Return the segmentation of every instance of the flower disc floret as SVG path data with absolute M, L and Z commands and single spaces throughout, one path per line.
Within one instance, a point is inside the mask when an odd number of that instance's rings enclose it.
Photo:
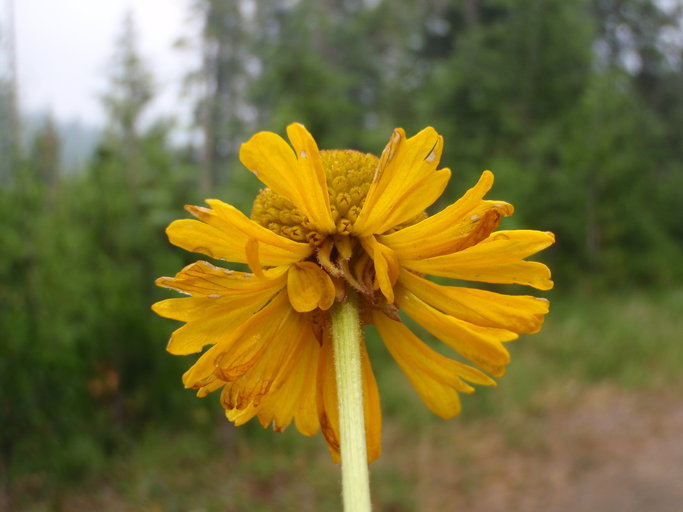
M 335 231 L 331 234 L 349 235 L 366 198 L 379 159 L 374 155 L 351 150 L 322 150 L 320 154 L 326 179 L 331 215 L 335 225 Z M 309 241 L 315 243 L 330 233 L 318 233 L 316 227 L 301 210 L 285 197 L 266 187 L 259 193 L 254 202 L 251 218 L 261 225 L 280 235 L 299 242 Z
M 375 279 L 374 263 L 371 255 L 367 254 L 365 245 L 353 232 L 353 227 L 363 207 L 379 164 L 379 159 L 374 155 L 351 150 L 322 150 L 320 156 L 325 174 L 331 214 L 335 225 L 335 231 L 331 233 L 320 232 L 301 209 L 296 207 L 290 200 L 268 188 L 262 190 L 255 199 L 251 217 L 257 223 L 282 236 L 298 242 L 309 242 L 315 249 L 315 256 L 311 257 L 334 279 L 341 278 L 363 295 L 362 300 L 375 304 L 382 301 L 381 294 L 376 293 L 374 285 Z M 421 212 L 413 218 L 389 230 L 387 234 L 416 223 L 426 218 L 426 212 Z

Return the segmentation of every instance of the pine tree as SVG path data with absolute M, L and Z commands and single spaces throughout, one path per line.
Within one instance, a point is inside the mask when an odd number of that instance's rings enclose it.
M 54 196 L 60 177 L 61 140 L 53 116 L 49 113 L 45 119 L 43 125 L 34 138 L 30 157 L 32 169 L 39 181 L 51 191 Z
M 102 96 L 102 104 L 106 113 L 107 125 L 104 137 L 100 145 L 100 150 L 116 150 L 128 160 L 126 178 L 131 187 L 138 181 L 137 172 L 144 116 L 154 96 L 154 86 L 151 74 L 139 53 L 138 46 L 138 39 L 132 14 L 128 13 L 124 18 L 121 33 L 116 45 L 116 51 L 113 57 L 109 79 L 109 89 Z
M 201 68 L 192 75 L 200 88 L 200 99 L 196 109 L 196 122 L 203 136 L 202 166 L 204 170 L 201 182 L 201 187 L 205 194 L 227 181 L 231 163 L 236 157 L 239 145 L 242 141 L 249 112 L 249 105 L 244 101 L 248 78 L 246 67 L 247 54 L 245 9 L 244 2 L 240 0 L 198 0 L 195 7 L 201 23 Z
M 17 173 L 20 154 L 20 127 L 17 97 L 17 73 L 16 66 L 13 1 L 7 2 L 8 12 L 4 23 L 0 24 L 0 156 L 0 186 L 8 183 Z

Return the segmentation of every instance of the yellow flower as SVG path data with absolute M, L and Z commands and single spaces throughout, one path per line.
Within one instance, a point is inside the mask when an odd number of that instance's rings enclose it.
M 191 295 L 157 302 L 152 308 L 160 315 L 186 323 L 172 334 L 167 351 L 180 355 L 196 353 L 211 345 L 182 377 L 186 387 L 197 389 L 199 397 L 221 388 L 221 400 L 228 418 L 239 426 L 256 416 L 263 426 L 282 431 L 293 421 L 302 434 L 313 435 L 321 428 L 334 458 L 339 454 L 338 409 L 330 331 L 330 308 L 353 290 L 358 294 L 363 322 L 375 325 L 387 348 L 430 410 L 446 419 L 460 413 L 459 393 L 473 393 L 471 384 L 494 385 L 494 380 L 478 369 L 439 354 L 420 340 L 398 317 L 401 310 L 430 333 L 495 378 L 503 375 L 510 356 L 503 343 L 540 329 L 549 301 L 525 295 L 513 296 L 469 287 L 440 285 L 423 278 L 424 274 L 485 283 L 516 283 L 546 290 L 552 287 L 549 270 L 544 264 L 523 260 L 555 242 L 552 233 L 528 230 L 495 231 L 502 216 L 513 214 L 509 203 L 482 199 L 493 185 L 493 174 L 485 170 L 477 184 L 451 206 L 428 218 L 424 211 L 442 194 L 451 175 L 448 169 L 438 169 L 443 140 L 431 126 L 408 139 L 402 129 L 395 129 L 381 157 L 349 150 L 322 151 L 301 123 L 286 128 L 291 146 L 275 133 L 259 132 L 241 147 L 240 161 L 267 186 L 255 200 L 251 219 L 230 205 L 213 198 L 206 201 L 209 207 L 187 206 L 187 210 L 200 220 L 176 220 L 166 230 L 171 242 L 181 248 L 231 262 L 247 263 L 253 273 L 236 272 L 201 260 L 184 268 L 174 277 L 161 277 L 156 284 Z M 366 349 L 361 347 L 368 460 L 380 456 L 381 417 L 379 394 Z

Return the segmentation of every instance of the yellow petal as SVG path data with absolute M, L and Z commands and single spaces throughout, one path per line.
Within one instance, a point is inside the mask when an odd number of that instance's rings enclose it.
M 204 223 L 188 219 L 173 221 L 166 231 L 171 243 L 187 250 L 206 254 L 214 258 L 237 262 L 247 263 L 246 248 L 251 239 L 259 242 L 259 260 L 263 266 L 280 266 L 304 259 L 313 252 L 309 244 L 295 242 L 279 235 L 256 223 L 232 206 L 218 200 L 210 199 L 206 201 L 212 208 L 193 206 L 186 206 L 187 210 Z
M 299 312 L 308 312 L 318 308 L 325 310 L 329 309 L 333 303 L 335 298 L 335 287 L 329 275 L 316 264 L 312 262 L 303 262 L 290 266 L 287 281 L 287 290 L 290 302 L 293 308 Z
M 207 297 L 185 297 L 183 298 L 173 298 L 160 301 L 152 305 L 152 310 L 161 317 L 187 322 L 205 315 L 205 312 L 210 311 L 210 316 L 215 316 L 214 312 L 221 311 L 219 304 L 215 299 Z M 233 307 L 244 303 L 244 301 L 233 301 Z
M 399 284 L 423 301 L 443 313 L 476 325 L 505 329 L 518 333 L 534 333 L 539 331 L 543 323 L 544 316 L 549 310 L 549 300 L 528 296 L 516 296 L 496 293 L 484 290 L 461 287 L 447 286 L 441 286 L 404 269 L 400 269 Z
M 219 268 L 205 262 L 197 262 L 186 267 L 173 278 L 159 278 L 158 284 L 187 293 L 193 293 L 192 297 L 168 299 L 152 305 L 153 310 L 161 316 L 182 321 L 187 323 L 172 334 L 167 350 L 178 355 L 199 352 L 205 345 L 218 343 L 239 325 L 264 306 L 285 284 L 284 273 L 286 266 L 269 270 L 265 278 L 258 278 L 252 275 Z
M 441 155 L 443 140 L 433 128 L 428 127 L 409 139 L 405 138 L 405 132 L 400 128 L 395 130 L 382 154 L 375 176 L 369 190 L 362 209 L 353 227 L 353 233 L 357 236 L 366 236 L 383 233 L 396 226 L 413 218 L 422 212 L 441 195 L 450 177 L 450 170 L 446 169 L 436 170 Z
M 312 136 L 301 123 L 292 123 L 287 128 L 287 134 L 297 156 L 299 166 L 298 185 L 304 185 L 303 189 L 297 189 L 302 203 L 307 205 L 301 210 L 306 212 L 309 220 L 323 232 L 334 232 L 335 224 L 331 212 L 326 175 L 317 144 Z
M 246 423 L 254 417 L 260 409 L 256 406 L 251 405 L 243 409 L 226 409 L 225 414 L 229 421 L 233 422 L 236 426 L 240 426 Z
M 286 315 L 280 325 L 268 336 L 266 332 L 262 340 L 258 360 L 241 376 L 230 385 L 226 387 L 221 398 L 225 409 L 242 409 L 251 404 L 257 407 L 270 392 L 273 385 L 282 375 L 301 340 L 306 334 L 306 325 L 302 315 L 292 312 Z
M 197 361 L 183 376 L 183 382 L 187 388 L 200 388 L 208 378 L 214 375 L 225 381 L 235 380 L 248 371 L 257 361 L 267 341 L 275 334 L 282 323 L 292 312 L 286 294 L 281 292 L 262 309 L 253 315 L 245 322 L 226 331 L 221 339 L 200 357 Z
M 309 328 L 295 348 L 289 361 L 281 373 L 268 396 L 264 399 L 258 414 L 260 422 L 265 425 L 273 424 L 273 428 L 277 431 L 282 431 L 294 420 L 299 431 L 304 435 L 310 436 L 315 434 L 320 428 L 317 407 L 317 375 L 320 346 Z
M 456 350 L 463 356 L 478 364 L 483 363 L 488 371 L 491 367 L 500 369 L 510 362 L 509 354 L 501 342 L 517 339 L 517 334 L 507 330 L 478 326 L 441 313 L 428 305 L 406 290 L 397 289 L 397 305 L 407 314 L 433 335 Z
M 226 237 L 224 233 L 213 227 L 196 220 L 188 219 L 174 220 L 166 229 L 166 233 L 170 242 L 175 245 L 189 251 L 204 254 L 212 258 L 235 262 L 246 263 L 244 252 L 244 245 L 247 239 L 237 240 L 233 238 Z M 286 260 L 283 264 L 289 263 Z
M 263 270 L 260 259 L 259 248 L 259 244 L 258 240 L 252 238 L 248 240 L 245 246 L 245 255 L 247 263 L 254 274 L 259 277 L 263 277 Z
M 337 395 L 335 371 L 331 338 L 327 331 L 323 337 L 318 368 L 317 404 L 318 402 L 319 420 L 322 432 L 333 460 L 336 462 L 340 462 L 340 440 Z
M 289 267 L 283 266 L 267 270 L 261 278 L 247 273 L 234 271 L 216 266 L 204 261 L 198 261 L 185 267 L 173 277 L 159 277 L 156 282 L 158 286 L 197 296 L 216 298 L 221 297 L 238 297 L 269 290 L 276 290 L 283 286 L 285 282 L 284 275 Z
M 497 228 L 502 216 L 510 216 L 514 211 L 510 204 L 499 201 L 483 201 L 483 197 L 493 184 L 493 174 L 489 171 L 485 171 L 477 184 L 455 203 L 440 212 L 417 223 L 390 234 L 378 237 L 380 241 L 395 250 L 400 251 L 403 258 L 414 259 L 422 259 L 456 252 L 478 243 L 488 237 L 493 230 Z
M 332 341 L 328 332 L 325 333 L 320 353 L 318 380 L 318 408 L 320 416 L 320 425 L 331 455 L 335 463 L 340 461 L 340 441 L 336 377 L 332 345 Z M 361 352 L 364 404 L 364 412 L 366 420 L 366 440 L 368 463 L 372 462 L 381 455 L 381 411 L 377 386 L 366 349 L 363 341 L 361 347 Z
M 162 316 L 188 322 L 173 332 L 167 346 L 167 352 L 176 355 L 185 355 L 200 352 L 206 345 L 219 343 L 226 338 L 235 327 L 246 321 L 269 301 L 272 294 L 262 294 L 229 301 L 201 297 L 193 298 L 170 299 L 156 304 L 161 311 L 154 309 Z
M 413 271 L 439 276 L 481 282 L 528 285 L 543 290 L 552 289 L 553 283 L 550 279 L 550 272 L 547 266 L 541 263 L 522 260 L 554 243 L 553 233 L 529 230 L 495 231 L 485 240 L 476 245 L 455 253 L 426 259 L 418 259 L 404 258 L 400 249 L 395 251 L 401 265 Z
M 214 377 L 209 378 L 211 379 L 207 379 L 206 383 L 201 387 L 197 390 L 197 396 L 201 398 L 205 397 L 209 394 L 223 387 L 225 383 Z
M 293 360 L 297 361 L 297 367 L 292 370 L 292 379 L 291 384 L 292 388 L 298 387 L 298 392 L 284 389 L 280 392 L 280 396 L 294 396 L 295 410 L 294 419 L 298 431 L 304 435 L 309 436 L 314 435 L 320 428 L 317 406 L 317 374 L 320 346 L 314 336 L 308 336 L 302 344 L 299 353 L 295 354 Z M 276 410 L 274 417 L 276 426 L 285 423 Z M 276 405 L 280 401 L 273 400 Z
M 312 137 L 302 124 L 294 123 L 286 129 L 294 150 L 277 134 L 270 132 L 259 132 L 240 147 L 240 160 L 251 171 L 255 173 L 260 180 L 275 192 L 291 200 L 294 205 L 303 211 L 320 232 L 329 233 L 334 231 L 335 225 L 331 214 L 326 179 L 317 145 Z
M 402 323 L 388 318 L 376 310 L 373 314 L 373 321 L 385 345 L 397 363 L 407 376 L 421 398 L 432 412 L 444 418 L 449 418 L 458 414 L 461 408 L 458 391 L 468 393 L 473 391 L 472 387 L 465 383 L 463 379 L 483 385 L 495 385 L 494 381 L 476 369 L 455 361 L 437 353 L 422 342 Z
M 377 385 L 364 340 L 361 345 L 361 356 L 363 387 L 366 442 L 368 464 L 381 457 L 381 437 L 382 425 L 380 399 Z
M 377 241 L 374 236 L 361 238 L 361 244 L 373 261 L 375 272 L 375 288 L 381 290 L 386 299 L 389 304 L 393 304 L 394 300 L 394 295 L 393 286 L 398 277 L 399 267 L 398 262 L 391 249 Z
M 230 218 L 224 218 L 216 211 L 197 206 L 187 206 L 189 212 L 201 218 L 204 222 L 188 219 L 174 220 L 165 230 L 171 243 L 185 250 L 205 254 L 213 258 L 247 264 L 246 251 L 247 242 L 252 239 L 258 240 L 261 244 L 259 256 L 262 264 L 271 267 L 289 264 L 307 258 L 312 250 L 309 244 L 298 243 L 278 235 L 251 220 L 229 205 L 224 205 L 232 209 Z

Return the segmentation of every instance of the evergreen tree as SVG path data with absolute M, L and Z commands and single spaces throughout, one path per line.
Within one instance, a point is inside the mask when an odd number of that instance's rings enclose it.
M 167 332 L 164 323 L 149 313 L 149 306 L 162 295 L 154 287 L 155 276 L 172 273 L 182 262 L 169 248 L 163 229 L 178 214 L 177 205 L 189 202 L 188 191 L 196 189 L 191 173 L 181 165 L 167 143 L 167 123 L 144 123 L 145 110 L 152 99 L 151 79 L 134 43 L 131 19 L 127 19 L 112 67 L 112 80 L 103 102 L 108 115 L 108 129 L 84 175 L 65 173 L 55 194 L 48 194 L 49 185 L 55 182 L 58 145 L 53 126 L 49 122 L 36 139 L 31 155 L 10 187 L 0 190 L 0 213 L 3 218 L 0 241 L 4 253 L 0 263 L 0 327 L 6 334 L 0 349 L 0 413 L 0 447 L 6 471 L 43 470 L 56 477 L 76 477 L 104 462 L 104 457 L 122 448 L 128 435 L 154 419 L 175 420 L 172 413 L 185 397 L 176 385 L 181 366 L 172 358 L 163 358 L 163 339 Z
M 17 86 L 15 46 L 13 3 L 9 2 L 7 6 L 9 11 L 5 20 L 0 21 L 0 156 L 0 186 L 7 184 L 11 179 L 15 178 L 20 154 L 20 135 L 19 114 L 17 100 Z
M 201 182 L 201 187 L 205 194 L 228 181 L 230 167 L 237 156 L 238 148 L 245 134 L 245 126 L 251 114 L 248 104 L 245 100 L 249 77 L 247 71 L 248 49 L 246 36 L 245 2 L 241 0 L 197 0 L 195 10 L 200 19 L 201 27 L 201 68 L 192 74 L 193 81 L 199 85 L 200 99 L 195 112 L 197 124 L 203 136 L 202 164 L 204 171 Z
M 45 119 L 44 124 L 34 138 L 30 157 L 31 159 L 31 167 L 36 174 L 38 180 L 54 193 L 60 178 L 60 173 L 61 143 L 59 134 L 52 115 L 48 115 Z

